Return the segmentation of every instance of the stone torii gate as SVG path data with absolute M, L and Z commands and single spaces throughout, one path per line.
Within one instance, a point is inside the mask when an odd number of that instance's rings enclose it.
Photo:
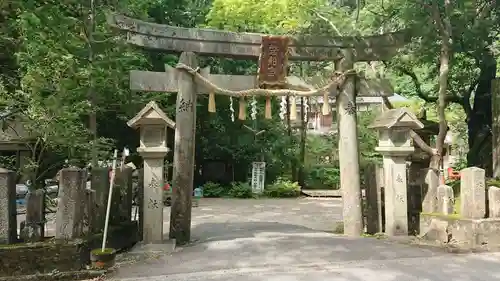
M 337 96 L 337 111 L 338 117 L 340 178 L 343 200 L 344 234 L 351 236 L 359 236 L 363 231 L 359 169 L 359 152 L 357 138 L 355 103 L 356 91 L 354 75 L 343 75 L 343 92 L 337 93 L 336 88 L 339 84 L 333 82 L 315 91 L 305 92 L 286 90 L 269 90 L 255 89 L 255 76 L 210 75 L 204 68 L 199 76 L 195 71 L 198 65 L 195 53 L 207 56 L 219 56 L 243 59 L 259 59 L 263 34 L 238 33 L 214 30 L 181 28 L 144 22 L 119 15 L 109 15 L 108 21 L 112 26 L 127 32 L 127 42 L 141 47 L 157 49 L 173 53 L 181 53 L 178 70 L 167 66 L 166 73 L 131 72 L 131 90 L 177 92 L 173 185 L 174 189 L 171 213 L 170 238 L 175 238 L 180 245 L 190 240 L 191 216 L 191 190 L 193 182 L 195 120 L 196 112 L 196 98 L 199 86 L 214 90 L 219 94 L 234 95 L 235 91 L 253 89 L 250 95 L 291 95 L 302 96 L 321 95 L 325 90 Z M 335 61 L 342 73 L 352 72 L 355 61 L 374 61 L 390 59 L 409 39 L 406 32 L 401 32 L 368 37 L 339 37 L 335 38 L 315 37 L 292 38 L 288 58 L 292 60 L 326 61 Z M 240 82 L 230 83 L 238 78 Z

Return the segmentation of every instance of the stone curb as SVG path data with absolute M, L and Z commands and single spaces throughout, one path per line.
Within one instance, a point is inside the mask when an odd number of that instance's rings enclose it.
M 0 281 L 69 281 L 89 279 L 105 275 L 107 271 L 89 270 L 82 270 L 80 271 L 74 271 L 51 273 L 43 274 L 25 275 L 5 277 L 0 277 Z
M 462 246 L 458 244 L 446 243 L 434 243 L 427 241 L 425 241 L 417 237 L 393 237 L 383 236 L 386 241 L 418 247 L 424 249 L 426 249 L 438 251 L 442 251 L 447 253 L 458 254 L 483 253 L 488 252 L 500 252 L 500 247 L 488 247 L 488 245 L 483 245 L 479 247 L 474 247 Z

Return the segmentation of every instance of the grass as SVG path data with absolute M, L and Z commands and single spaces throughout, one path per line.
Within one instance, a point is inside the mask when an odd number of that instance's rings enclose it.
M 100 249 L 95 249 L 90 252 L 94 255 L 104 255 L 111 254 L 115 252 L 115 249 L 110 248 L 106 248 L 103 250 L 99 248 Z
M 461 207 L 460 196 L 454 198 L 454 207 L 453 205 L 454 214 L 455 214 L 459 215 L 461 211 L 460 209 Z
M 452 219 L 459 219 L 461 218 L 460 214 L 450 214 L 448 215 L 440 213 L 422 213 L 420 214 L 426 215 L 438 217 Z

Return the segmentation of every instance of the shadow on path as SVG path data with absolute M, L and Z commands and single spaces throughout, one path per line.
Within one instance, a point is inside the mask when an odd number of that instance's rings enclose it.
M 184 247 L 169 256 L 163 256 L 146 261 L 142 261 L 118 270 L 115 277 L 142 277 L 151 276 L 234 270 L 248 270 L 254 268 L 290 267 L 299 268 L 303 266 L 318 266 L 322 268 L 336 264 L 349 265 L 359 265 L 373 261 L 384 261 L 417 258 L 426 258 L 445 255 L 426 249 L 419 249 L 404 245 L 390 243 L 386 241 L 368 238 L 358 238 L 354 239 L 317 231 L 304 227 L 279 223 L 259 222 L 242 222 L 240 223 L 202 223 L 193 228 L 194 243 Z

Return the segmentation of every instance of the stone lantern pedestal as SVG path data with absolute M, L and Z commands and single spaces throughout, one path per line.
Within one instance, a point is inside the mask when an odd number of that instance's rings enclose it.
M 144 160 L 143 192 L 144 196 L 143 201 L 143 242 L 147 244 L 150 243 L 159 243 L 163 242 L 163 210 L 164 158 L 169 150 L 166 145 L 166 136 L 168 127 L 172 128 L 175 127 L 175 123 L 167 117 L 153 100 L 145 106 L 138 114 L 127 123 L 130 127 L 140 129 L 140 146 L 137 150 Z
M 408 235 L 407 174 L 406 159 L 414 150 L 410 135 L 410 130 L 415 129 L 420 129 L 424 126 L 413 113 L 404 108 L 398 109 L 393 109 L 383 112 L 372 124 L 369 128 L 374 128 L 379 130 L 379 146 L 375 149 L 383 155 L 384 181 L 385 207 L 385 233 L 392 236 L 399 235 Z

